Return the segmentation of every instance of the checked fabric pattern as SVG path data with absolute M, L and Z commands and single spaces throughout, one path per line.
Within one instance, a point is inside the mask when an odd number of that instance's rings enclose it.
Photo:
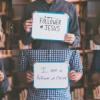
M 30 70 L 34 69 L 32 67 L 35 62 L 63 62 L 68 61 L 70 66 L 70 70 L 75 70 L 81 72 L 83 67 L 80 60 L 80 55 L 78 51 L 74 50 L 66 49 L 68 50 L 21 50 L 19 54 L 19 71 L 22 72 L 27 72 L 25 71 L 32 69 Z M 69 88 L 63 89 L 34 89 L 32 84 L 31 83 L 28 87 L 28 93 L 27 100 L 71 100 L 70 89 L 70 85 Z

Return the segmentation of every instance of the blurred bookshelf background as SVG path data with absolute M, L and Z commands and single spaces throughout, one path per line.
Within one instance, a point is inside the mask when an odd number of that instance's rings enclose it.
M 100 0 L 65 0 L 72 3 L 76 6 L 77 15 L 78 14 L 80 29 L 81 38 L 81 42 L 78 47 L 75 48 L 81 51 L 80 52 L 80 53 L 82 61 L 84 67 L 83 71 L 84 70 L 82 79 L 77 83 L 73 83 L 71 87 L 71 90 L 72 100 L 100 100 L 100 65 L 97 65 L 99 61 L 100 57 L 100 32 L 97 32 L 98 28 L 100 31 L 100 12 L 99 8 L 100 4 Z M 25 87 L 18 86 L 18 83 L 16 77 L 16 72 L 18 65 L 18 60 L 19 50 L 26 48 L 22 43 L 19 36 L 19 25 L 24 7 L 25 6 L 30 2 L 33 2 L 34 0 L 33 1 L 23 0 L 1 0 L 0 3 L 0 17 L 1 23 L 0 27 L 2 27 L 4 35 L 3 33 L 3 35 L 2 42 L 0 44 L 0 49 L 4 49 L 2 50 L 0 50 L 0 60 L 3 60 L 6 73 L 8 77 L 9 83 L 8 92 L 5 94 L 3 94 L 2 100 L 26 100 L 27 95 L 27 91 Z M 31 47 L 31 43 L 28 48 L 30 49 Z M 98 26 L 99 23 L 99 28 Z

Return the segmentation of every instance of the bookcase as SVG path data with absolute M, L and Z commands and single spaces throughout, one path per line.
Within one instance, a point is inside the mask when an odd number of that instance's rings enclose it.
M 98 9 L 100 5 L 100 1 L 98 0 L 66 0 L 76 5 L 76 9 L 78 14 L 79 20 L 80 31 L 81 37 L 81 42 L 80 46 L 76 49 L 80 49 L 81 57 L 82 55 L 83 67 L 84 67 L 83 70 L 83 77 L 80 82 L 76 83 L 73 84 L 71 88 L 72 90 L 72 100 L 94 100 L 96 99 L 96 95 L 95 95 L 96 93 L 94 88 L 97 86 L 98 90 L 99 88 L 100 83 L 95 81 L 95 85 L 93 84 L 94 82 L 92 82 L 93 80 L 91 82 L 91 76 L 88 74 L 92 73 L 90 71 L 92 62 L 93 54 L 93 50 L 97 50 L 96 49 L 100 50 L 98 46 L 96 47 L 97 46 L 93 44 L 93 41 L 91 41 L 91 37 L 93 36 L 93 32 L 90 31 L 96 27 L 96 21 L 99 21 L 97 20 L 96 19 L 98 14 L 100 14 L 100 10 L 99 12 Z M 99 100 L 100 99 L 100 95 L 99 98 L 97 95 L 97 100 Z M 80 98 L 81 97 L 83 98 Z
M 93 36 L 94 38 L 97 33 L 98 35 L 97 31 L 98 27 L 98 23 L 100 26 L 100 12 L 99 8 L 100 4 L 100 0 L 87 0 L 87 19 L 86 24 L 87 22 L 86 26 L 86 30 L 87 42 L 85 42 L 89 45 L 86 46 L 86 50 L 87 49 L 91 50 L 93 55 L 95 56 L 95 52 L 100 52 L 100 45 L 95 44 L 93 41 Z M 86 91 L 90 91 L 89 90 L 92 91 L 92 98 L 94 98 L 94 100 L 99 100 L 100 98 L 100 93 L 99 96 L 95 94 L 97 93 L 95 92 L 97 88 L 100 92 L 99 84 L 100 86 L 100 83 L 99 78 L 96 77 L 100 77 L 100 75 L 96 75 L 99 74 L 100 74 L 100 72 L 99 72 L 96 70 L 98 72 L 93 73 L 93 72 L 92 70 L 88 69 L 87 72 L 88 74 L 89 72 L 92 73 L 94 74 L 91 74 L 90 76 L 87 74 L 88 85 L 87 89 L 89 89 Z M 91 67 L 95 67 L 95 64 L 94 66 L 92 65 Z M 93 61 L 91 62 L 94 62 L 94 58 Z M 100 57 L 99 54 L 98 57 Z M 92 80 L 89 79 L 92 78 Z M 88 53 L 87 54 L 88 56 Z M 94 70 L 95 72 L 95 69 Z
M 12 100 L 12 98 L 16 97 L 15 100 L 26 100 L 27 93 L 27 89 L 26 91 L 25 87 L 19 87 L 18 83 L 17 82 L 16 76 L 16 72 L 18 65 L 18 60 L 19 50 L 7 50 L 3 51 L 4 55 L 1 57 L 6 58 L 5 60 L 6 66 L 5 64 L 5 68 L 9 81 L 9 86 L 7 94 L 5 95 L 3 100 Z M 83 61 L 84 67 L 84 75 L 82 79 L 83 80 L 81 80 L 77 83 L 73 83 L 71 86 L 71 90 L 72 100 L 94 100 L 93 97 L 94 87 L 97 86 L 95 87 L 100 88 L 100 87 L 97 83 L 95 84 L 91 84 L 93 83 L 88 80 L 90 80 L 88 74 L 91 64 L 92 61 L 91 61 L 93 54 L 92 56 L 92 51 L 88 50 L 87 50 L 83 51 L 85 52 L 84 54 L 82 50 L 81 52 L 80 50 L 81 57 L 82 55 L 82 60 L 83 58 L 84 60 L 83 56 L 84 56 L 86 60 Z M 94 93 L 94 94 L 95 95 L 97 93 Z
M 95 24 L 94 24 L 97 13 L 99 13 L 99 10 L 96 9 L 99 9 L 100 1 L 98 0 L 66 0 L 70 2 L 71 2 L 76 5 L 76 9 L 78 14 L 79 20 L 80 29 L 81 37 L 81 43 L 79 47 L 76 49 L 79 49 L 81 54 L 84 68 L 82 69 L 84 70 L 83 74 L 83 78 L 77 83 L 72 84 L 71 88 L 72 100 L 96 100 L 92 98 L 96 98 L 95 92 L 94 88 L 96 87 L 100 89 L 100 83 L 91 83 L 93 82 L 88 79 L 90 79 L 89 74 L 88 75 L 90 69 L 91 63 L 93 61 L 91 61 L 93 54 L 93 50 L 90 49 L 90 43 L 91 33 L 90 33 L 92 28 L 95 27 Z M 16 100 L 18 100 L 20 97 L 20 100 L 25 100 L 27 93 L 26 89 L 22 89 L 23 91 L 16 89 L 12 83 L 13 83 L 14 73 L 17 66 L 17 62 L 18 58 L 17 59 L 18 51 L 16 50 L 13 50 L 13 52 L 10 56 L 9 53 L 11 51 L 7 51 L 10 58 L 11 56 L 11 59 L 13 55 L 14 65 L 15 65 L 14 68 L 10 74 L 8 72 L 9 83 L 10 81 L 10 86 L 8 90 L 9 90 L 7 94 L 3 99 L 4 100 L 11 100 L 12 97 L 16 97 Z M 13 0 L 12 3 L 14 12 L 13 15 L 13 19 L 12 17 L 10 21 L 11 23 L 9 30 L 13 25 L 11 24 L 14 24 L 15 28 L 16 29 L 11 31 L 16 33 L 16 35 L 14 36 L 18 37 L 18 24 L 19 24 L 22 13 L 22 11 L 24 7 L 29 1 L 27 0 Z M 15 42 L 13 46 L 16 49 L 19 47 L 14 45 L 17 43 Z M 3 13 L 0 13 L 0 15 L 7 16 Z M 10 48 L 9 46 L 8 49 Z M 14 90 L 11 89 L 13 88 Z M 16 81 L 15 82 L 16 84 Z M 99 100 L 100 98 L 98 99 Z
M 86 30 L 87 34 L 88 38 L 87 36 L 88 40 L 88 42 L 90 46 L 90 50 L 91 49 L 97 50 L 95 49 L 100 50 L 100 45 L 96 45 L 93 41 L 93 37 L 97 36 L 95 35 L 99 33 L 98 32 L 97 29 L 98 31 L 98 26 L 100 23 L 100 9 L 99 11 L 100 1 L 98 0 L 88 0 L 87 7 L 88 5 L 87 14 L 87 30 L 86 28 L 87 32 Z M 91 7 L 92 5 L 92 9 Z
M 5 48 L 3 49 L 9 49 L 7 50 L 12 49 L 18 49 L 19 47 L 19 24 L 21 19 L 22 13 L 23 10 L 25 5 L 30 1 L 28 0 L 0 0 L 0 17 L 2 21 L 2 25 L 6 40 L 5 41 Z

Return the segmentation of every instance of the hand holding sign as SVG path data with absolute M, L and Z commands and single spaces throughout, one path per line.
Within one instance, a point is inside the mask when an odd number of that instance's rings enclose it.
M 26 20 L 23 25 L 25 32 L 29 33 L 32 28 L 32 18 L 27 20 Z
M 40 23 L 41 23 L 39 28 L 42 29 L 44 29 L 50 31 L 57 31 L 55 32 L 60 31 L 60 27 L 61 23 L 62 20 L 58 19 L 60 20 L 56 19 L 58 18 L 54 19 L 52 17 L 48 17 L 44 16 L 46 17 L 40 19 Z M 65 40 L 63 41 L 68 43 L 71 44 L 73 43 L 75 39 L 75 35 L 70 33 L 67 33 L 67 30 L 65 34 L 64 32 L 64 36 L 62 33 L 62 39 Z M 31 19 L 33 18 L 26 20 L 24 24 L 24 30 L 28 33 L 31 31 L 32 27 L 32 21 L 34 23 L 33 19 L 35 18 Z M 54 35 L 53 37 L 57 39 L 57 36 L 58 32 L 55 37 Z M 32 34 L 32 35 L 34 39 L 34 34 Z M 33 31 L 35 27 L 34 25 L 33 29 Z M 48 34 L 48 38 L 49 40 L 49 36 Z M 46 24 L 47 23 L 47 25 L 43 25 Z M 43 37 L 38 37 L 41 38 Z M 34 14 L 33 15 L 34 17 Z M 52 25 L 49 25 L 50 24 Z
M 69 72 L 69 77 L 72 81 L 76 82 L 80 80 L 82 77 L 82 73 L 80 72 L 76 72 L 75 70 L 71 70 L 73 71 Z
M 74 34 L 69 33 L 65 34 L 64 41 L 65 42 L 71 44 L 75 41 L 75 37 L 76 38 Z

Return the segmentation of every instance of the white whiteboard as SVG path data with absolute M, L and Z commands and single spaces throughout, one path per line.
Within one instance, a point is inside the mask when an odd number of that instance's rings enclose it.
M 67 32 L 68 32 L 69 20 L 69 15 L 64 13 L 56 13 L 48 12 L 50 13 L 44 12 L 34 12 L 33 15 L 32 31 L 32 38 L 35 39 L 51 40 L 57 40 L 64 41 L 64 37 Z
M 35 63 L 34 66 L 34 70 L 33 68 L 34 72 L 34 87 L 37 88 L 67 88 L 68 86 L 68 70 L 69 64 L 65 63 L 66 62 L 62 63 L 64 62 L 58 63 L 46 63 L 42 62 L 44 63 Z

